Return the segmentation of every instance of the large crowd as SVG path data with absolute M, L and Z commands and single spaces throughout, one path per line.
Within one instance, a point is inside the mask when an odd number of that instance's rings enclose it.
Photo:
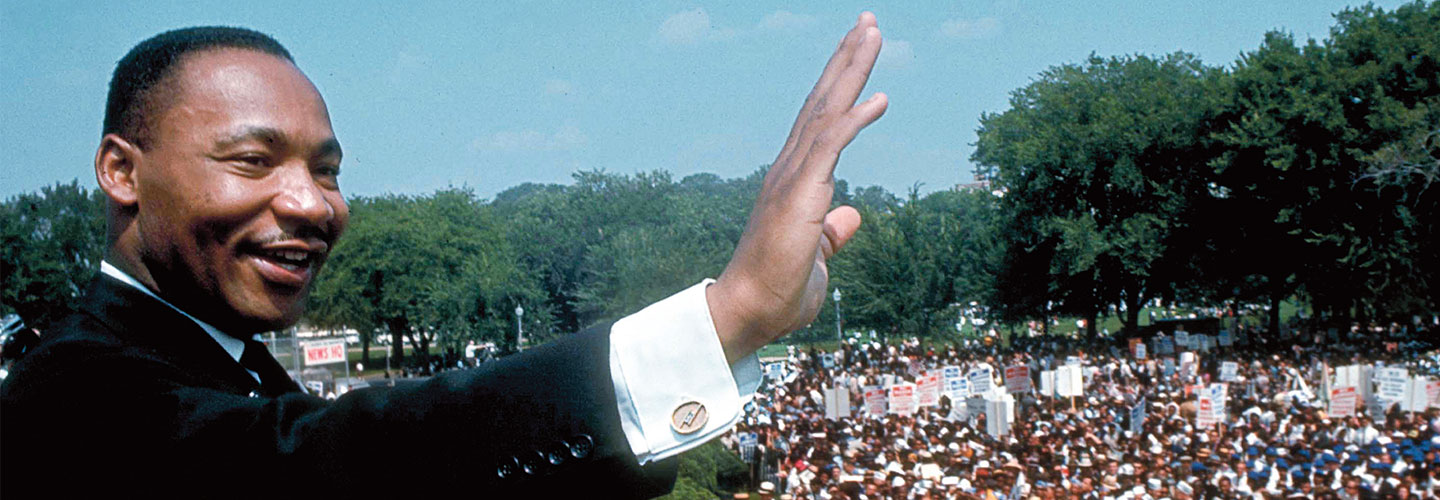
M 741 425 L 724 440 L 751 464 L 753 481 L 763 497 L 801 499 L 1039 499 L 1064 498 L 1127 499 L 1250 498 L 1433 498 L 1440 494 L 1440 415 L 1434 405 L 1416 412 L 1372 398 L 1347 417 L 1329 416 L 1328 394 L 1342 365 L 1404 367 L 1409 375 L 1435 377 L 1440 370 L 1433 325 L 1396 325 L 1331 332 L 1300 329 L 1280 335 L 1251 331 L 1225 346 L 1204 346 L 1203 352 L 1139 355 L 1121 339 L 1018 338 L 1005 347 L 983 343 L 930 346 L 914 340 L 892 344 L 850 338 L 835 351 L 794 350 L 772 370 Z M 999 433 L 985 425 L 986 416 L 953 412 L 949 396 L 909 414 L 871 414 L 863 403 L 866 388 L 917 381 L 920 375 L 948 366 L 993 368 L 997 387 L 1004 367 L 1025 366 L 1036 383 L 1014 394 L 1013 423 Z M 1083 394 L 1065 397 L 1043 389 L 1039 375 L 1063 364 L 1078 364 L 1083 375 Z M 1224 409 L 1219 418 L 1203 423 L 1196 393 L 1218 382 L 1227 360 L 1234 374 L 1226 374 Z M 826 418 L 826 392 L 846 390 L 853 405 L 843 414 Z M 1184 357 L 1194 363 L 1177 369 L 1171 357 Z

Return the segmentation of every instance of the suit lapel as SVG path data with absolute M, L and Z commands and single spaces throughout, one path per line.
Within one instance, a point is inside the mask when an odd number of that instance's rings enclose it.
M 81 309 L 99 320 L 130 345 L 148 351 L 183 370 L 204 385 L 238 394 L 245 394 L 258 388 L 256 381 L 199 325 L 167 305 L 119 280 L 102 274 L 89 285 Z

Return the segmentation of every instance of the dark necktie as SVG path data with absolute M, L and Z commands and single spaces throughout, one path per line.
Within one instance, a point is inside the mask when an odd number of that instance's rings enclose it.
M 254 340 L 244 340 L 245 347 L 240 359 L 240 364 L 245 368 L 256 373 L 260 379 L 261 391 L 264 395 L 274 397 L 285 393 L 299 390 L 298 386 L 290 377 L 286 371 L 270 354 L 262 342 Z

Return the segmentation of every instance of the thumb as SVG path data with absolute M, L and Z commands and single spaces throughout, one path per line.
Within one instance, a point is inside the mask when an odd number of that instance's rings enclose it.
M 840 206 L 827 213 L 823 222 L 823 230 L 822 251 L 824 256 L 827 260 L 844 247 L 857 231 L 861 223 L 861 217 L 857 210 L 849 206 Z

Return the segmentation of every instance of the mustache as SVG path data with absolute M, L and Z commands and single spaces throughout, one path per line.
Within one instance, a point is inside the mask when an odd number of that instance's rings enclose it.
M 317 240 L 331 247 L 338 236 L 338 231 L 331 231 L 315 226 L 303 226 L 293 229 L 281 229 L 261 234 L 253 239 L 253 243 L 257 245 L 263 245 L 288 241 L 300 240 L 305 241 L 313 241 Z

